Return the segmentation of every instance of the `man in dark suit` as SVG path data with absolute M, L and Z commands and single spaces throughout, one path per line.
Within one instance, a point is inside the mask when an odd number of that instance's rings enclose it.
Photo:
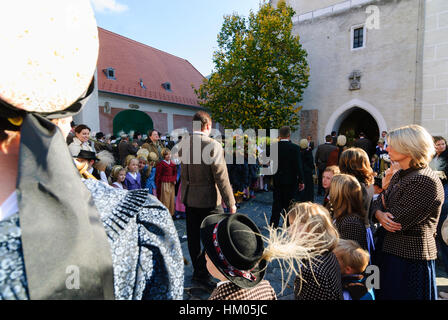
M 120 159 L 120 163 L 125 167 L 127 166 L 126 165 L 125 161 L 127 156 L 130 155 L 136 155 L 138 150 L 139 149 L 129 142 L 129 137 L 127 134 L 123 134 L 121 138 L 122 138 L 118 146 L 119 153 Z
M 322 175 L 327 165 L 327 161 L 330 154 L 333 150 L 337 149 L 337 147 L 331 144 L 333 140 L 331 135 L 327 135 L 325 139 L 325 143 L 318 146 L 315 157 L 315 161 L 318 171 L 318 195 L 323 195 L 324 191 L 323 187 L 322 186 Z
M 369 160 L 372 156 L 373 152 L 373 146 L 371 141 L 367 138 L 366 138 L 364 133 L 362 131 L 359 135 L 359 139 L 357 139 L 354 143 L 354 147 L 360 148 L 364 150 L 368 154 L 369 158 Z
M 283 127 L 279 130 L 278 155 L 278 163 L 277 170 L 273 177 L 273 187 L 274 185 L 273 200 L 272 213 L 270 221 L 270 225 L 276 228 L 279 224 L 280 216 L 283 210 L 287 210 L 290 206 L 297 192 L 304 189 L 304 178 L 303 167 L 300 155 L 300 147 L 290 141 L 290 137 L 291 131 L 289 127 Z
M 332 145 L 336 146 L 337 142 L 337 135 L 336 131 L 332 131 L 331 133 L 332 141 Z
M 308 143 L 308 147 L 312 150 L 314 149 L 314 141 L 312 140 L 312 136 L 310 135 L 307 136 Z
M 232 188 L 230 183 L 222 145 L 217 141 L 209 137 L 212 127 L 212 121 L 209 114 L 203 111 L 198 111 L 193 118 L 193 130 L 199 122 L 200 131 L 193 131 L 192 135 L 184 139 L 176 146 L 177 150 L 173 150 L 174 155 L 177 151 L 181 162 L 181 198 L 186 207 L 186 222 L 188 247 L 194 270 L 192 279 L 211 290 L 217 285 L 210 278 L 206 266 L 205 253 L 201 250 L 200 235 L 200 227 L 203 220 L 210 214 L 223 213 L 222 202 L 230 209 L 230 213 L 236 213 L 236 206 Z

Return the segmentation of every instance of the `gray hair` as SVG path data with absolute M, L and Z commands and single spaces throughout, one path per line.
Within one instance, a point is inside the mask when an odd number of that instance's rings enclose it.
M 398 152 L 411 157 L 410 166 L 413 168 L 422 168 L 427 166 L 435 153 L 434 143 L 432 137 L 424 127 L 417 125 L 408 125 L 392 130 L 387 136 L 387 141 L 390 147 L 394 148 Z

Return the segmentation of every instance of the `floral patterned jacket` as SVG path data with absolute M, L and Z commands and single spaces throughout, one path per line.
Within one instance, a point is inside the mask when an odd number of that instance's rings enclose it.
M 183 298 L 183 257 L 176 229 L 168 211 L 154 196 L 148 194 L 147 190 L 134 190 L 130 191 L 113 188 L 95 180 L 84 180 L 85 184 L 91 193 L 106 231 L 111 248 L 114 274 L 114 291 L 115 299 L 179 300 Z M 21 233 L 19 217 L 18 213 L 0 222 L 0 299 L 29 299 L 21 242 Z

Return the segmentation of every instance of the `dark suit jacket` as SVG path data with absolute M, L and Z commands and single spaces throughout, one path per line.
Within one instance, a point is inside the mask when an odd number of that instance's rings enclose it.
M 123 166 L 125 165 L 124 163 L 127 156 L 131 154 L 135 156 L 138 150 L 130 143 L 124 140 L 123 140 L 119 143 L 118 147 L 120 159 L 120 161 Z
M 354 143 L 354 147 L 357 147 L 363 149 L 368 154 L 369 158 L 371 157 L 373 153 L 373 149 L 372 144 L 370 140 L 366 138 L 362 138 L 364 139 L 357 139 Z
M 337 149 L 338 148 L 330 143 L 326 143 L 318 146 L 315 157 L 315 162 L 319 170 L 321 170 L 321 171 L 325 169 L 327 165 L 327 161 L 331 152 Z
M 295 187 L 298 186 L 299 181 L 303 183 L 304 179 L 303 167 L 302 160 L 300 154 L 300 147 L 293 143 L 289 141 L 279 141 L 278 144 L 278 166 L 277 171 L 274 175 L 274 184 L 278 186 L 283 185 L 291 185 Z

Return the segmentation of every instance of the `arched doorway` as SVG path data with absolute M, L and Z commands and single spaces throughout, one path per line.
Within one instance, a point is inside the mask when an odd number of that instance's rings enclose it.
M 350 147 L 354 140 L 358 138 L 360 133 L 364 132 L 366 136 L 372 143 L 376 144 L 379 138 L 379 128 L 377 123 L 373 117 L 370 113 L 358 107 L 353 108 L 348 110 L 344 114 L 339 127 L 338 134 L 344 134 L 347 138 L 347 145 Z
M 125 110 L 120 112 L 114 117 L 113 122 L 113 131 L 114 135 L 118 136 L 122 132 L 129 134 L 130 132 L 134 132 L 138 131 L 144 134 L 153 129 L 153 122 L 150 116 L 142 111 L 134 110 Z
M 351 123 L 351 128 L 353 131 L 353 137 L 349 136 L 347 138 L 349 143 L 352 139 L 358 137 L 360 131 L 363 131 L 373 143 L 376 143 L 379 137 L 379 132 L 387 131 L 387 125 L 385 120 L 380 111 L 372 105 L 365 101 L 358 99 L 353 99 L 342 105 L 332 112 L 325 128 L 324 134 L 328 134 L 332 131 L 336 131 L 339 134 L 344 134 Z M 359 125 L 359 131 L 354 127 Z M 342 125 L 342 131 L 340 130 Z

